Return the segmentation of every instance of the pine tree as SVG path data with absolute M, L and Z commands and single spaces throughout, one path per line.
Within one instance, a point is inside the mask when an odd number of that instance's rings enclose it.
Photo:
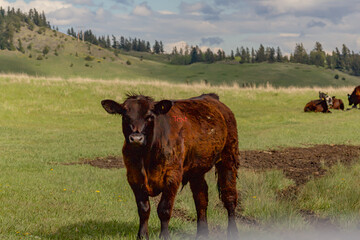
M 325 52 L 323 50 L 321 43 L 317 42 L 316 43 L 314 48 L 310 53 L 310 64 L 318 66 L 320 66 L 324 67 L 325 65 Z
M 239 47 L 237 47 L 235 55 L 236 57 L 240 57 L 240 52 Z
M 156 40 L 155 39 L 155 43 L 153 47 L 153 52 L 157 54 L 160 54 L 160 45 L 158 41 Z
M 258 63 L 260 63 L 266 61 L 265 49 L 263 45 L 261 43 L 260 46 L 257 52 L 256 53 L 255 61 Z
M 275 49 L 273 47 L 269 47 L 267 51 L 268 51 L 267 61 L 270 63 L 274 63 L 276 61 L 275 54 Z
M 213 63 L 215 62 L 215 58 L 213 53 L 210 48 L 207 48 L 207 49 L 204 55 L 205 61 L 207 63 Z
M 276 54 L 276 61 L 279 62 L 283 62 L 283 58 L 282 53 L 280 47 L 277 47 Z
M 118 47 L 118 43 L 115 36 L 113 34 L 112 36 L 112 44 L 113 42 L 112 47 L 113 49 L 117 49 Z
M 192 49 L 190 53 L 191 58 L 190 63 L 190 64 L 198 62 L 198 53 L 196 47 L 192 47 Z
M 293 56 L 293 60 L 295 63 L 299 63 L 306 64 L 308 63 L 308 56 L 304 47 L 302 43 L 298 44 L 296 44 L 295 50 Z
M 164 51 L 164 47 L 162 42 L 161 40 L 159 44 L 160 46 L 160 53 L 162 53 L 163 55 Z
M 110 48 L 111 47 L 111 43 L 109 35 L 107 35 L 106 42 L 106 48 Z
M 232 49 L 231 52 L 230 59 L 233 60 L 235 59 L 234 52 Z

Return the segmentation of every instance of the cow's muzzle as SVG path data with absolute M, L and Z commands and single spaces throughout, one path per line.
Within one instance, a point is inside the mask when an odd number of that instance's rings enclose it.
M 141 133 L 133 133 L 129 135 L 129 142 L 133 144 L 137 144 L 142 145 L 145 143 L 145 138 L 143 134 Z

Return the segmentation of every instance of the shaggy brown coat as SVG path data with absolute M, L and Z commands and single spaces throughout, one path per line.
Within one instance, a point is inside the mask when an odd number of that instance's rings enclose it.
M 129 96 L 124 103 L 120 104 L 110 100 L 103 100 L 102 105 L 109 114 L 122 114 L 122 127 L 125 140 L 123 147 L 123 156 L 127 171 L 127 179 L 134 193 L 140 219 L 138 238 L 144 237 L 148 239 L 148 222 L 150 211 L 149 197 L 153 197 L 162 193 L 157 212 L 161 222 L 161 230 L 160 237 L 169 239 L 168 224 L 171 216 L 175 198 L 181 183 L 185 185 L 188 181 L 192 191 L 197 213 L 197 236 L 208 236 L 208 227 L 206 214 L 208 202 L 208 188 L 204 175 L 215 165 L 218 176 L 218 184 L 221 198 L 228 213 L 228 238 L 237 237 L 237 229 L 235 221 L 235 210 L 237 202 L 236 179 L 239 166 L 239 157 L 237 127 L 234 115 L 230 109 L 220 101 L 216 94 L 204 94 L 200 96 L 183 100 L 163 100 L 156 103 L 152 98 L 140 95 Z

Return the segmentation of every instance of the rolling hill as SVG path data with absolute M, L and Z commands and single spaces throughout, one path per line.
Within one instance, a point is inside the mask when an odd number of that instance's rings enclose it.
M 22 73 L 34 76 L 72 78 L 77 77 L 99 79 L 115 79 L 138 80 L 155 79 L 177 83 L 194 83 L 202 81 L 212 85 L 232 85 L 236 82 L 240 87 L 269 84 L 276 87 L 283 87 L 294 86 L 298 87 L 313 86 L 352 86 L 360 84 L 360 78 L 337 71 L 308 65 L 289 63 L 276 63 L 240 64 L 233 62 L 219 62 L 211 64 L 198 63 L 190 65 L 172 65 L 167 62 L 166 57 L 149 53 L 133 52 L 122 52 L 118 54 L 90 43 L 79 41 L 75 38 L 51 29 L 36 27 L 32 30 L 28 29 L 25 23 L 14 35 L 15 46 L 19 48 L 19 38 L 23 47 L 23 52 L 4 50 L 0 50 L 0 72 L 7 73 Z M 341 76 L 337 79 L 333 78 L 336 74 Z

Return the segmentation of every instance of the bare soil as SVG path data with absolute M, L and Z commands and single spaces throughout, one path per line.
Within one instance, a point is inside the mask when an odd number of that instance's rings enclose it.
M 240 167 L 262 171 L 273 169 L 278 169 L 283 171 L 287 178 L 294 180 L 296 186 L 300 186 L 306 183 L 312 177 L 319 177 L 324 176 L 328 169 L 335 164 L 340 163 L 346 165 L 351 164 L 353 160 L 358 159 L 360 155 L 360 146 L 342 145 L 317 145 L 304 148 L 295 147 L 291 148 L 285 148 L 277 150 L 268 150 L 264 151 L 254 150 L 250 150 L 240 151 Z M 123 161 L 122 156 L 108 156 L 106 157 L 98 157 L 94 159 L 81 159 L 79 162 L 65 163 L 63 165 L 88 164 L 95 167 L 108 169 L 125 167 Z
M 286 148 L 277 150 L 259 151 L 242 151 L 240 164 L 242 168 L 245 168 L 259 170 L 278 169 L 283 171 L 287 178 L 294 180 L 296 186 L 301 186 L 311 179 L 309 177 L 319 177 L 324 176 L 328 168 L 338 163 L 348 165 L 359 158 L 360 154 L 360 146 L 340 145 L 317 145 L 306 148 Z

